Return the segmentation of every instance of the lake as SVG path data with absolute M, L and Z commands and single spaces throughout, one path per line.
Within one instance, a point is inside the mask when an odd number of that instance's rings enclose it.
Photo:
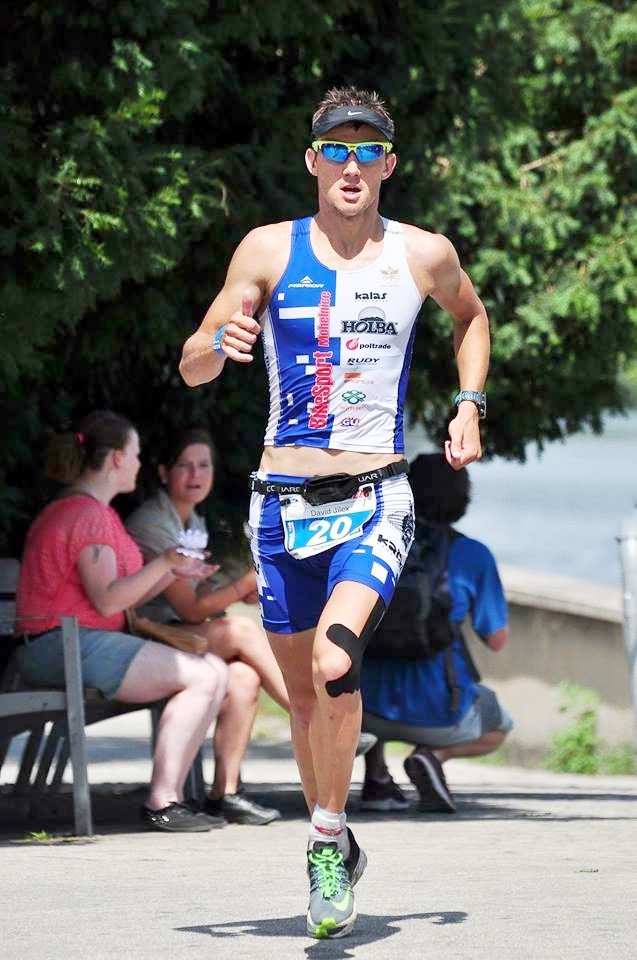
M 569 437 L 566 441 L 549 444 L 540 456 L 532 443 L 527 449 L 527 462 L 523 464 L 499 460 L 475 463 L 469 467 L 472 489 L 472 499 L 466 515 L 457 525 L 461 532 L 486 542 L 499 562 L 615 586 L 621 586 L 621 570 L 617 538 L 622 518 L 630 513 L 637 501 L 637 413 L 636 409 L 624 417 L 607 417 L 604 422 L 604 433 L 597 436 L 588 431 Z M 433 449 L 420 429 L 411 429 L 406 437 L 406 455 L 410 458 Z

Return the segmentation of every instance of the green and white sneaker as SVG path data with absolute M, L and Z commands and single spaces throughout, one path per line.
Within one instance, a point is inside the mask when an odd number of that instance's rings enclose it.
M 367 858 L 365 853 L 358 845 L 350 828 L 347 826 L 347 832 L 350 845 L 350 852 L 345 864 L 347 870 L 350 878 L 350 882 L 352 887 L 356 884 L 362 875 L 367 865 Z
M 367 861 L 365 854 L 358 846 L 349 828 L 350 854 L 346 861 L 335 843 L 316 841 L 307 854 L 310 883 L 310 899 L 307 917 L 307 934 L 318 939 L 344 937 L 351 931 L 357 916 L 353 887 L 364 871 Z
M 343 854 L 334 843 L 316 841 L 307 854 L 310 883 L 310 898 L 307 916 L 307 934 L 318 939 L 343 937 L 349 933 L 355 921 L 357 914 L 350 876 L 345 864 Z

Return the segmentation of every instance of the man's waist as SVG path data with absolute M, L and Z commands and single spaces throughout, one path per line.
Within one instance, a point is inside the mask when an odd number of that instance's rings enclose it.
M 338 473 L 346 473 L 354 475 L 385 467 L 394 462 L 400 462 L 405 456 L 401 453 L 364 452 L 351 450 L 337 450 L 325 447 L 303 446 L 299 445 L 287 446 L 264 446 L 258 470 L 263 473 L 303 477 L 311 477 L 332 475 Z
M 384 480 L 406 474 L 409 468 L 408 461 L 404 459 L 385 466 L 355 474 L 344 473 L 313 477 L 301 482 L 289 482 L 283 479 L 273 479 L 259 478 L 256 473 L 251 474 L 250 483 L 252 491 L 267 495 L 272 494 L 279 496 L 300 494 L 308 503 L 315 505 L 346 499 L 354 495 L 357 489 L 367 484 L 376 485 Z

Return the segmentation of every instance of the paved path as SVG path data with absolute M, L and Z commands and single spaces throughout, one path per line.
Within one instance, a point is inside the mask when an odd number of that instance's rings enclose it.
M 294 960 L 298 958 L 392 960 L 633 960 L 637 957 L 637 778 L 579 777 L 453 761 L 446 770 L 460 807 L 456 815 L 364 815 L 356 809 L 363 761 L 356 760 L 349 822 L 370 857 L 367 871 L 357 888 L 359 919 L 351 936 L 337 941 L 312 941 L 305 936 L 304 916 L 308 894 L 304 865 L 307 822 L 288 743 L 256 743 L 244 765 L 243 776 L 249 790 L 282 807 L 284 820 L 266 827 L 231 826 L 202 835 L 173 836 L 141 830 L 134 812 L 142 794 L 134 788 L 148 777 L 146 718 L 141 712 L 90 727 L 93 785 L 121 783 L 120 819 L 96 824 L 100 832 L 92 841 L 28 842 L 9 830 L 0 840 L 2 904 L 1 960 L 214 960 Z M 405 783 L 400 757 L 391 760 L 393 776 Z M 96 787 L 97 808 L 100 794 L 113 796 L 113 786 Z

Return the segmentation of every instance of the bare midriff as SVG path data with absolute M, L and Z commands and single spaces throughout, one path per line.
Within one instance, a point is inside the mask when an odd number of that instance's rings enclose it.
M 400 453 L 377 453 L 297 446 L 274 447 L 268 446 L 263 449 L 259 468 L 266 473 L 299 476 L 325 476 L 337 473 L 345 473 L 355 475 L 386 466 L 404 459 L 404 455 Z

